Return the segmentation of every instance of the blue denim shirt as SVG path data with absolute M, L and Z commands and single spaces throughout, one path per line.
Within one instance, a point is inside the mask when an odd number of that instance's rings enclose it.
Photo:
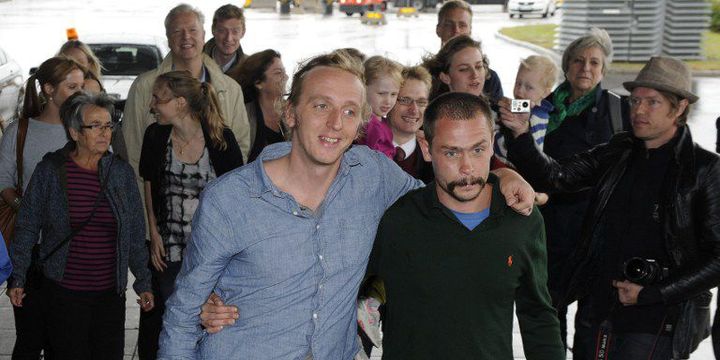
M 305 359 L 310 353 L 315 360 L 335 360 L 352 359 L 359 349 L 356 340 L 357 329 L 355 305 L 359 284 L 363 277 L 380 218 L 386 209 L 409 190 L 422 186 L 421 182 L 412 178 L 385 156 L 364 146 L 354 146 L 343 155 L 339 170 L 322 203 L 315 212 L 304 209 L 293 197 L 277 188 L 264 171 L 263 161 L 279 158 L 289 153 L 290 143 L 279 143 L 267 147 L 255 162 L 220 177 L 205 189 L 193 221 L 193 230 L 182 267 L 177 279 L 175 292 L 168 301 L 160 343 L 159 359 Z M 209 335 L 201 331 L 199 315 L 201 306 L 214 289 L 227 304 L 237 305 L 241 318 L 217 334 Z

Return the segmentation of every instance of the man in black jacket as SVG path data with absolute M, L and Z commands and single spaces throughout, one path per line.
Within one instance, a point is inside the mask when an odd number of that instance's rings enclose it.
M 560 302 L 566 304 L 579 299 L 575 338 L 573 350 L 575 359 L 601 358 L 650 359 L 686 358 L 709 333 L 709 290 L 720 283 L 720 160 L 716 154 L 703 149 L 693 142 L 686 123 L 689 105 L 699 99 L 691 90 L 692 79 L 687 65 L 673 58 L 654 57 L 645 65 L 635 81 L 623 83 L 630 92 L 630 115 L 633 131 L 616 135 L 608 143 L 569 158 L 557 161 L 546 156 L 536 149 L 526 121 L 505 109 L 500 110 L 503 123 L 511 129 L 515 138 L 509 142 L 509 158 L 539 191 L 573 191 L 592 188 L 591 203 L 585 216 L 577 250 L 566 264 L 565 292 Z

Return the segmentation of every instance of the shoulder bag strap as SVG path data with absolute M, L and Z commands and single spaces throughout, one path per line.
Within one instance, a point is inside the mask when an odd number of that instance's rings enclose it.
M 94 216 L 101 197 L 102 197 L 109 177 L 110 172 L 114 159 L 111 154 L 111 158 L 107 173 L 105 175 L 100 185 L 100 189 L 98 195 L 95 200 L 90 216 L 79 226 L 73 229 L 69 235 L 60 242 L 53 247 L 46 255 L 39 258 L 39 265 L 42 266 L 46 260 L 52 256 L 55 253 L 63 246 L 67 243 L 89 223 Z
M 18 124 L 16 146 L 16 163 L 17 183 L 16 188 L 17 196 L 22 196 L 23 190 L 23 155 L 25 142 L 29 125 L 29 119 L 25 118 L 20 118 Z
M 613 135 L 623 131 L 622 107 L 621 100 L 621 96 L 611 91 L 608 91 L 610 114 Z

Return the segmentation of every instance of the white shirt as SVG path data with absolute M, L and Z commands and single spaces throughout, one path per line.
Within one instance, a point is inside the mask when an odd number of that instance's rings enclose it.
M 404 151 L 405 155 L 404 160 L 406 159 L 416 150 L 417 144 L 416 138 L 413 138 L 413 139 L 403 144 L 399 144 L 394 141 L 393 142 L 393 146 L 398 147 L 398 146 Z

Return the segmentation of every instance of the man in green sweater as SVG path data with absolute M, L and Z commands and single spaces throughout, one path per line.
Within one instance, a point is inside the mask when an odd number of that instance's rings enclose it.
M 489 173 L 493 133 L 488 101 L 468 94 L 448 93 L 435 99 L 426 110 L 424 126 L 426 140 L 420 143 L 425 159 L 432 162 L 436 180 L 427 187 L 415 190 L 402 197 L 386 212 L 381 220 L 367 273 L 378 276 L 384 281 L 387 301 L 384 323 L 383 359 L 512 359 L 513 304 L 517 309 L 526 359 L 565 359 L 565 353 L 559 332 L 559 324 L 546 287 L 547 280 L 544 223 L 537 208 L 528 218 L 506 209 L 504 197 L 500 194 L 497 177 Z

